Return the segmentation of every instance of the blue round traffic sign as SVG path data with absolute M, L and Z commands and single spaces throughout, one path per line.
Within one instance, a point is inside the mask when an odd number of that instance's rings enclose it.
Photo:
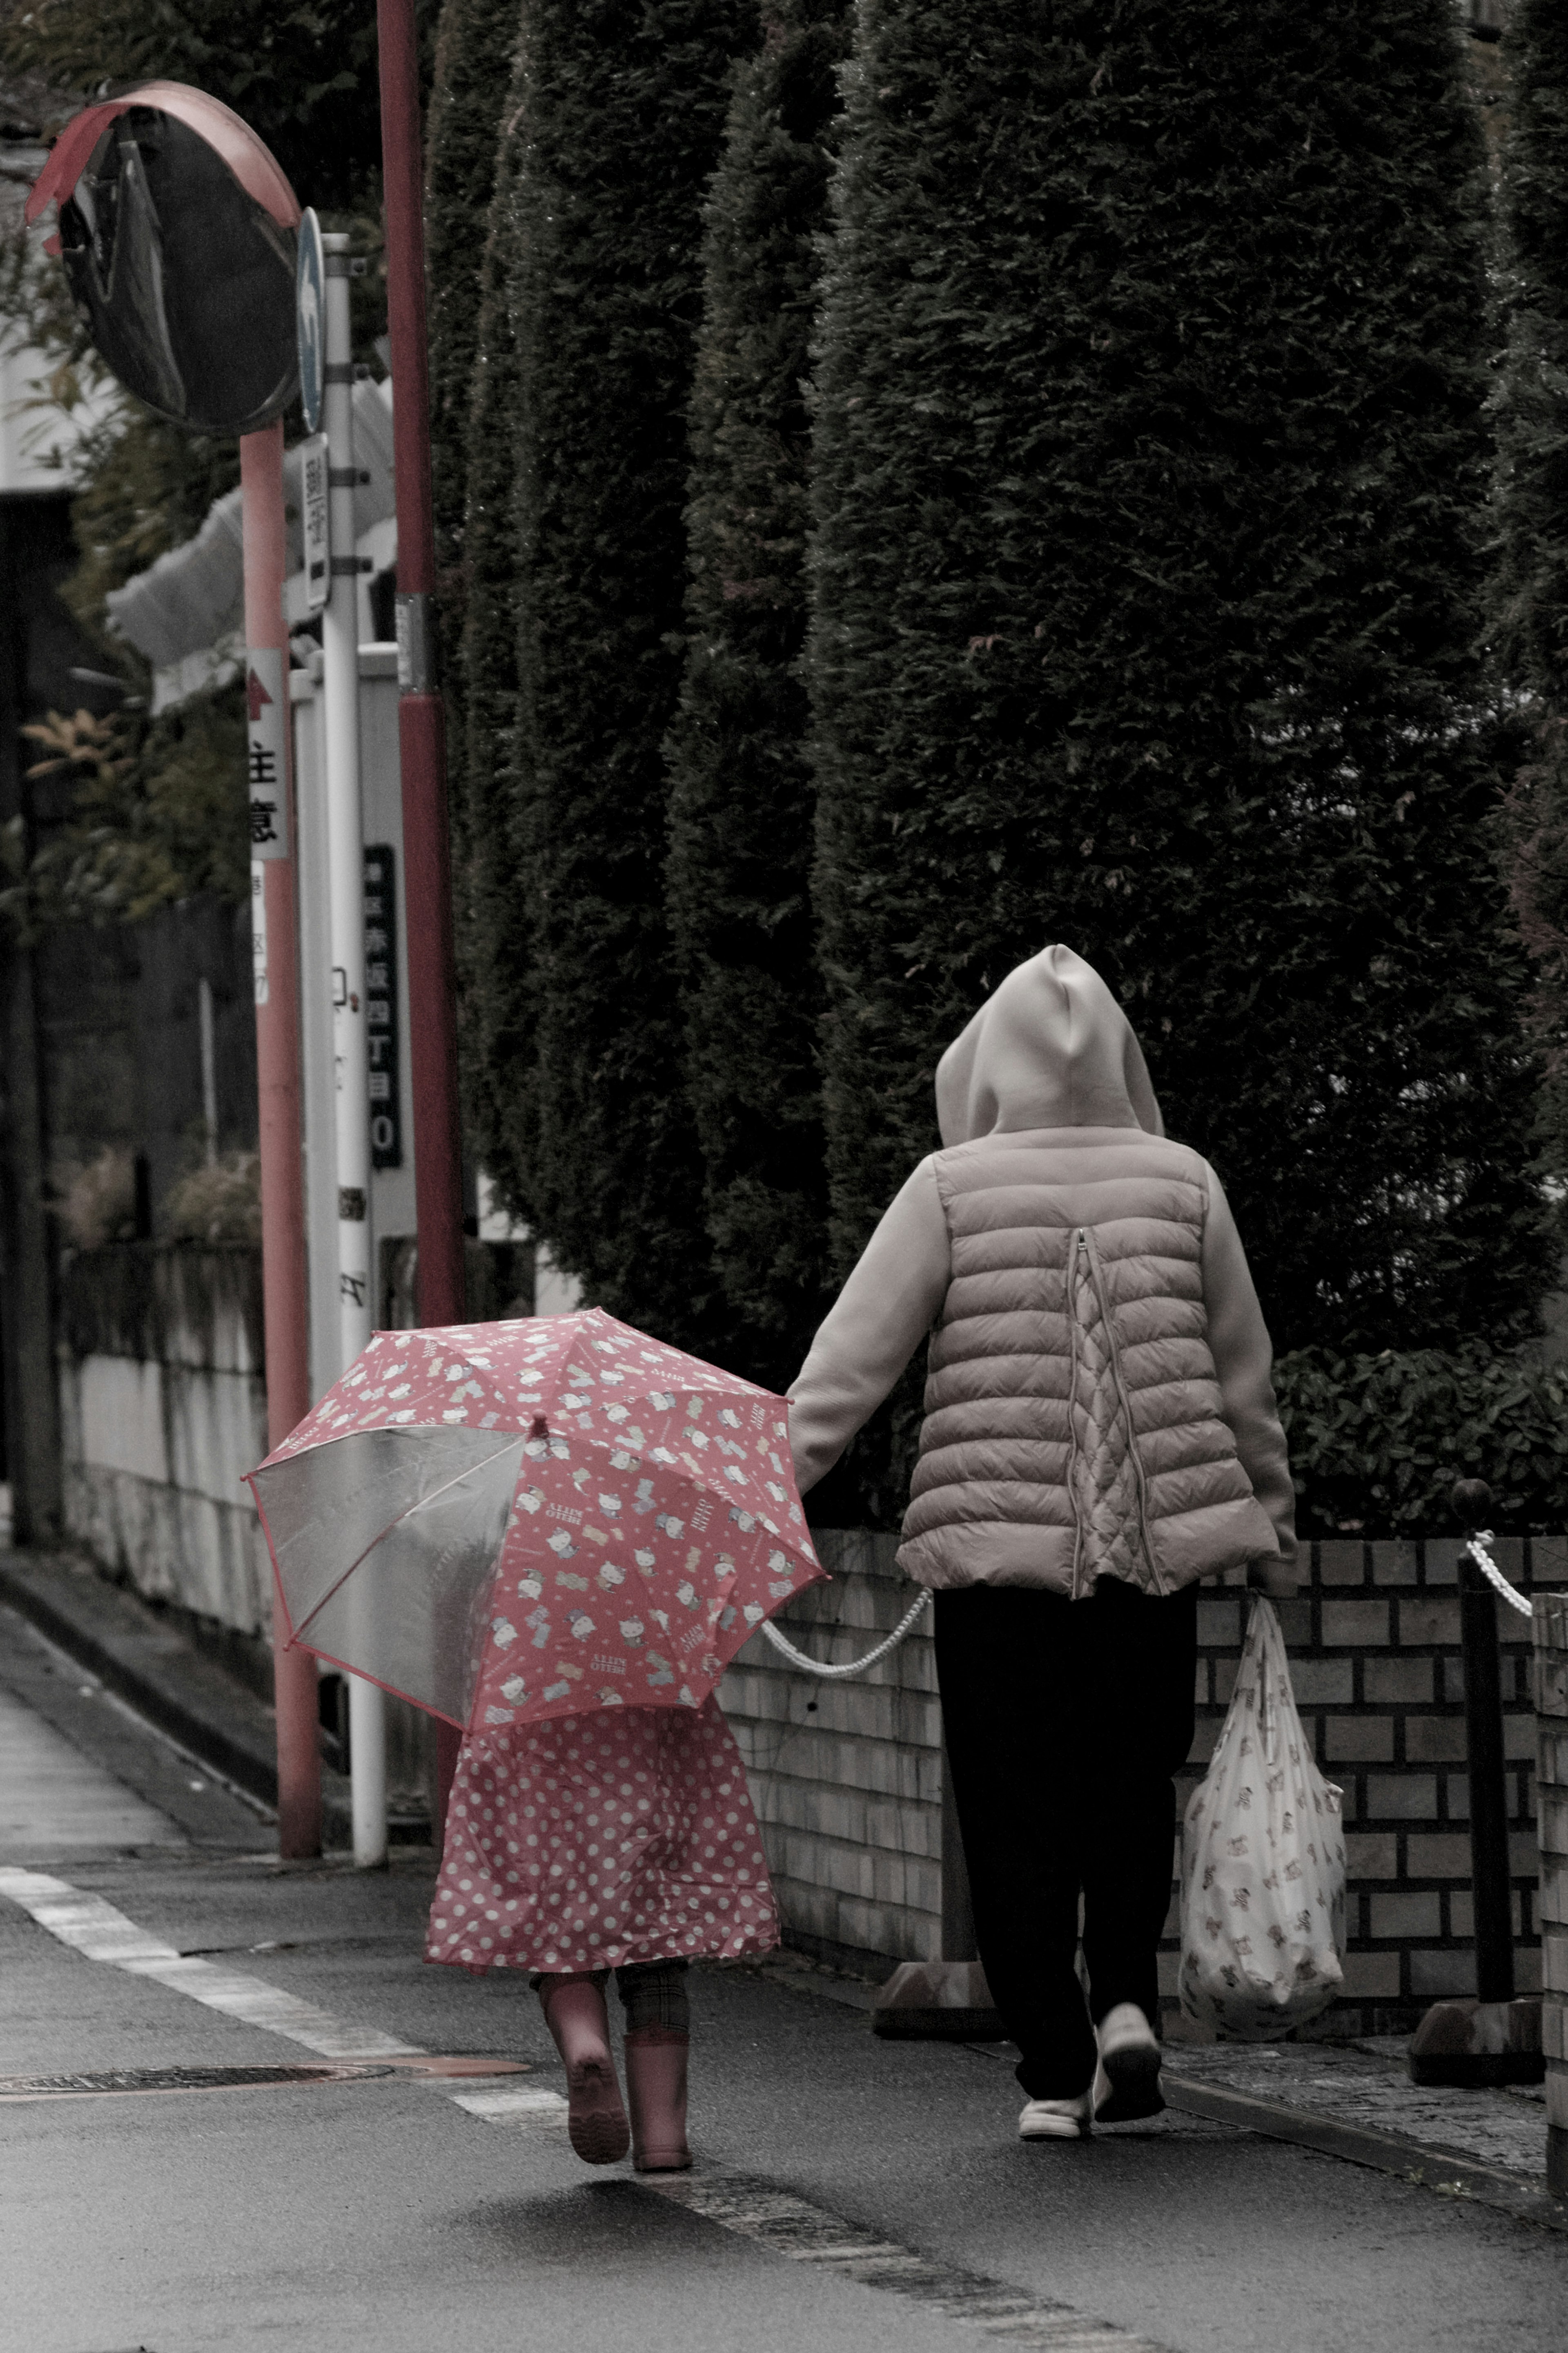
M 312 207 L 304 208 L 298 231 L 297 301 L 299 369 L 301 402 L 307 433 L 314 434 L 319 427 L 324 376 L 324 261 L 320 224 Z

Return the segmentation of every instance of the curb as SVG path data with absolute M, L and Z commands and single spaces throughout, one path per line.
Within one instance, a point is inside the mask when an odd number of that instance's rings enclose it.
M 1373 2127 L 1355 2125 L 1219 2085 L 1200 2083 L 1165 2072 L 1160 2083 L 1168 2105 L 1205 2119 L 1241 2127 L 1390 2174 L 1416 2186 L 1482 2204 L 1562 2232 L 1568 2232 L 1568 2203 L 1553 2195 L 1541 2181 Z

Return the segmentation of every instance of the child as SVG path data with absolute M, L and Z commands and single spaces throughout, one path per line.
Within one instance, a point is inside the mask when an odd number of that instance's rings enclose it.
M 1275 1595 L 1294 1591 L 1293 1483 L 1270 1383 L 1271 1349 L 1243 1250 L 1216 1176 L 1196 1152 L 1167 1141 L 1137 1040 L 1110 990 L 1072 950 L 1055 944 L 1011 972 L 941 1060 L 935 1083 L 942 1150 L 921 1163 L 891 1205 L 820 1330 L 791 1392 L 791 1446 L 803 1494 L 829 1469 L 931 1330 L 925 1413 L 900 1563 L 935 1592 L 935 1641 L 948 1755 L 973 1900 L 977 1943 L 993 1996 L 1020 2052 L 1021 2137 L 1065 2137 L 1160 2109 L 1156 1948 L 1171 1895 L 1174 1774 L 1194 1734 L 1195 1580 L 1247 1567 Z M 1081 1897 L 1089 2011 L 1075 1967 Z
M 682 2170 L 691 2164 L 686 2136 L 689 2010 L 684 1973 L 692 1956 L 767 1952 L 780 1942 L 777 1912 L 739 1751 L 712 1695 L 697 1710 L 633 1706 L 469 1733 L 462 1746 L 450 1799 L 444 1857 L 431 1911 L 426 1958 L 476 1970 L 528 1968 L 567 2073 L 569 2139 L 585 2163 L 615 2163 L 631 2147 L 638 2172 Z M 613 1966 L 624 2012 L 630 2131 L 609 2043 L 605 1985 Z

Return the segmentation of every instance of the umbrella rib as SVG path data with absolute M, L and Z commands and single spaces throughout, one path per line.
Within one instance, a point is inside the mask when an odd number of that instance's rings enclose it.
M 447 1493 L 489 1466 L 510 1450 L 503 1444 L 491 1454 L 446 1482 L 387 1523 L 346 1568 L 300 1622 L 297 1631 L 301 1636 L 375 1547 L 396 1527 Z

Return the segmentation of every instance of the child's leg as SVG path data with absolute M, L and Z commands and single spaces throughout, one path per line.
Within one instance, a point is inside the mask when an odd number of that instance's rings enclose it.
M 605 1971 L 542 1975 L 533 1979 L 549 2029 L 565 2066 L 568 2090 L 568 2132 L 573 2148 L 586 2163 L 615 2163 L 626 2153 L 630 2135 L 610 2048 L 605 1995 Z
M 616 1988 L 623 2006 L 626 2035 L 650 2030 L 689 2031 L 689 2005 L 686 1983 L 688 1964 L 681 1958 L 619 1967 L 616 1972 Z
M 616 1986 L 625 2010 L 627 2093 L 630 2105 L 634 2167 L 641 2172 L 687 2169 L 691 2162 L 686 2134 L 689 2012 L 684 1960 L 624 1966 L 616 1970 Z

